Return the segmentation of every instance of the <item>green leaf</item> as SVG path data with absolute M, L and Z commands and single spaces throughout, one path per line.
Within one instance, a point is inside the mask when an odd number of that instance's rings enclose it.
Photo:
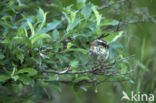
M 3 43 L 5 44 L 6 42 L 6 44 L 9 43 L 9 39 L 7 38 L 2 41 L 0 42 Z
M 70 41 L 67 45 L 67 49 L 71 48 L 74 44 L 73 45 Z
M 83 18 L 88 19 L 91 14 L 92 10 L 93 9 L 89 9 L 93 6 L 91 5 L 93 4 L 89 3 L 81 10 L 81 14 L 85 17 Z
M 35 35 L 34 37 L 30 38 L 32 44 L 33 44 L 38 41 L 44 39 L 51 39 L 51 37 L 47 34 L 41 34 L 39 35 Z
M 61 22 L 57 20 L 54 20 L 54 21 L 47 24 L 45 28 L 43 28 L 40 32 L 39 30 L 40 35 L 42 33 L 47 33 L 47 32 L 52 30 L 58 27 L 59 24 L 60 26 Z
M 85 87 L 81 87 L 83 86 L 79 87 L 85 92 L 87 92 L 88 89 Z
M 72 30 L 80 23 L 81 19 L 76 16 L 78 12 L 78 11 L 71 10 L 71 7 L 74 5 L 71 5 L 65 8 L 63 13 L 68 23 L 68 25 L 66 30 L 68 33 L 71 29 Z
M 132 84 L 136 83 L 132 80 L 132 79 L 128 81 Z
M 17 81 L 19 78 L 19 76 L 17 75 L 13 75 L 11 78 L 15 81 Z
M 68 25 L 71 25 L 71 21 L 69 15 L 65 12 L 63 12 L 64 15 L 68 23 Z
M 119 38 L 122 36 L 123 32 L 124 31 L 118 31 L 120 32 L 115 32 L 111 34 L 104 38 L 104 40 L 105 40 L 109 43 L 114 42 Z
M 7 19 L 10 19 L 10 16 L 6 15 L 6 16 L 1 17 L 1 20 L 7 21 Z
M 22 27 L 19 27 L 18 30 L 18 36 L 22 36 L 22 35 L 24 31 Z
M 81 19 L 80 18 L 76 18 L 75 20 L 69 28 L 68 32 L 69 30 L 73 30 L 81 21 Z M 67 27 L 67 29 L 68 29 L 68 28 Z
M 28 37 L 28 32 L 27 32 L 26 28 L 24 28 L 25 36 Z
M 33 79 L 27 76 L 20 76 L 19 80 L 23 82 L 23 84 L 28 85 L 34 85 L 34 83 L 35 83 Z
M 100 24 L 102 15 L 100 15 L 100 13 L 98 11 L 96 6 L 93 6 L 92 9 L 96 17 L 97 25 L 98 27 Z
M 13 67 L 13 70 L 11 74 L 11 78 L 12 78 L 16 81 L 18 78 L 18 76 L 15 76 L 16 68 L 17 67 Z
M 73 23 L 75 21 L 76 15 L 78 11 L 71 11 L 70 13 L 71 19 L 71 23 Z
M 118 31 L 120 32 L 117 32 L 113 35 L 116 35 L 111 42 L 115 42 L 116 41 L 122 36 L 124 32 L 122 31 Z
M 79 48 L 69 48 L 71 49 L 67 49 L 62 52 L 64 53 L 73 51 L 77 52 L 80 52 L 84 54 L 87 54 L 89 52 L 87 50 Z
M 57 76 L 49 76 L 48 80 L 46 81 L 54 81 L 59 79 L 59 77 Z
M 34 36 L 35 33 L 34 28 L 31 22 L 29 21 L 28 20 L 28 24 L 31 31 L 31 36 Z
M 91 79 L 87 76 L 82 76 L 80 77 L 75 79 L 74 82 L 77 83 L 84 80 L 89 80 Z
M 86 0 L 75 0 L 77 1 L 77 5 L 78 9 L 80 9 L 84 7 L 85 7 Z
M 50 87 L 54 89 L 55 90 L 56 90 L 61 93 L 62 91 L 62 89 L 61 89 L 59 84 L 52 83 L 48 84 L 50 85 Z
M 123 74 L 127 72 L 127 65 L 124 63 L 122 63 L 121 66 L 122 70 L 121 68 L 121 74 Z
M 79 61 L 75 60 L 70 62 L 71 67 L 77 67 L 79 63 Z
M 38 11 L 38 15 L 39 23 L 41 20 L 41 23 L 39 29 L 40 31 L 42 29 L 46 22 L 46 16 L 48 13 L 47 12 L 45 13 L 40 7 Z
M 24 55 L 21 53 L 17 53 L 16 55 L 18 59 L 19 59 L 22 64 L 24 60 Z
M 23 73 L 29 73 L 26 75 L 30 76 L 33 76 L 37 74 L 38 73 L 35 69 L 31 68 L 24 68 L 22 69 L 21 69 L 17 72 L 18 74 Z
M 57 29 L 55 29 L 52 34 L 52 40 L 57 41 L 55 40 L 59 39 L 59 33 Z
M 0 51 L 0 60 L 4 59 L 5 57 Z
M 111 25 L 114 26 L 119 24 L 119 21 L 112 19 L 105 19 L 101 22 L 100 26 L 107 26 Z
M 26 46 L 31 47 L 31 42 L 28 37 L 19 37 L 17 36 L 12 39 L 16 40 L 17 43 L 22 44 L 24 43 Z
M 77 17 L 76 19 L 74 16 L 72 20 L 67 20 L 68 22 L 68 26 L 66 30 L 68 33 L 71 29 L 72 31 L 81 21 L 81 19 Z M 68 15 L 66 15 L 67 17 L 65 18 L 69 19 L 68 16 Z M 73 20 L 74 18 L 74 22 Z
M 65 34 L 61 37 L 61 41 L 62 41 L 69 37 L 73 35 L 74 34 L 67 33 Z
M 8 75 L 0 75 L 0 82 L 4 82 L 9 79 L 10 79 L 10 76 Z

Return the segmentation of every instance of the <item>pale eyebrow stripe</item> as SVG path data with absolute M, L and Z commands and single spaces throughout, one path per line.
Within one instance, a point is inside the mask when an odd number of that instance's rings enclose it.
M 102 40 L 98 40 L 100 42 L 104 42 Z

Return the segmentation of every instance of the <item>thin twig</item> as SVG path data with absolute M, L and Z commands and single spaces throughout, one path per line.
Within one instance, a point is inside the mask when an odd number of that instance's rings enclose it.
M 137 66 L 137 65 L 134 67 L 135 68 L 125 73 L 119 73 L 122 72 L 117 70 L 110 73 L 106 73 L 108 72 L 106 70 L 103 74 L 103 72 L 94 73 L 97 75 L 104 75 L 108 77 L 109 76 L 117 76 L 126 75 L 131 73 L 135 71 Z
M 77 71 L 67 71 L 70 69 L 62 71 L 50 70 L 43 70 L 39 72 L 45 73 L 49 73 L 60 74 L 60 75 L 65 74 L 80 74 L 89 73 L 93 73 L 93 75 L 96 71 L 100 70 L 98 71 L 102 70 L 103 73 L 105 69 L 106 71 L 106 67 L 107 68 L 115 64 L 128 59 L 135 56 L 136 55 L 131 55 L 131 56 L 124 58 L 118 60 L 113 62 L 114 63 L 110 63 L 102 65 L 99 67 L 93 67 L 93 68 L 89 70 Z
M 153 22 L 152 18 L 153 20 L 156 16 L 156 15 L 151 15 L 153 16 L 150 16 L 146 19 L 139 20 L 135 20 L 128 22 L 122 23 L 121 26 L 125 26 L 126 25 L 131 24 L 144 23 L 149 22 L 156 23 L 154 22 Z M 151 21 L 150 22 L 150 20 L 151 20 Z
M 126 79 L 112 80 L 108 80 L 111 78 L 109 76 L 113 75 L 113 76 L 117 75 L 113 73 L 110 75 L 109 75 L 103 80 L 98 81 L 97 79 L 86 80 L 82 80 L 77 82 L 75 82 L 72 80 L 59 80 L 51 81 L 47 81 L 45 82 L 58 83 L 71 84 L 76 84 L 74 85 L 80 86 L 86 84 L 91 84 L 95 86 L 96 86 L 103 83 L 108 82 L 125 82 L 130 80 L 131 79 Z M 130 74 L 130 73 L 135 71 L 137 66 L 137 65 L 134 67 L 135 68 L 126 73 L 122 74 L 117 74 L 120 75 L 125 75 Z
M 135 54 L 132 55 L 118 60 L 115 60 L 114 62 L 107 64 L 104 65 L 108 67 L 109 66 L 111 66 L 120 62 L 126 60 L 130 58 L 135 57 Z
M 156 15 L 152 15 L 154 16 L 150 16 L 145 20 L 146 19 L 139 20 L 135 20 L 121 23 L 120 24 L 120 28 L 122 27 L 126 27 L 124 26 L 131 24 L 146 23 L 155 23 L 156 22 L 154 18 L 156 17 Z M 102 30 L 106 30 L 110 29 L 117 28 L 119 25 L 114 25 L 116 26 L 106 26 L 102 28 Z M 107 34 L 107 36 L 108 36 L 108 35 Z
M 122 79 L 118 80 L 103 80 L 96 83 L 96 85 L 98 85 L 102 83 L 109 82 L 125 82 L 130 80 L 128 79 Z
M 119 22 L 115 31 L 116 31 L 116 32 L 120 30 L 121 18 L 120 18 Z
M 129 79 L 125 79 L 113 80 L 108 80 L 108 78 L 105 79 L 100 81 L 95 80 L 97 79 L 89 80 L 82 80 L 78 82 L 75 82 L 71 80 L 60 80 L 50 81 L 46 81 L 44 82 L 55 83 L 59 83 L 70 84 L 74 84 L 78 86 L 80 86 L 86 84 L 91 84 L 95 86 L 99 85 L 99 84 L 107 82 L 122 82 L 129 81 Z
M 39 72 L 49 73 L 60 74 L 80 74 L 89 73 L 94 71 L 98 69 L 96 68 L 94 69 L 81 71 L 69 71 L 62 73 L 62 71 L 50 70 L 43 70 Z
M 105 4 L 98 8 L 98 10 L 100 10 L 113 6 L 113 5 L 122 3 L 128 0 L 119 0 L 121 1 L 114 2 L 110 4 L 106 5 Z
M 118 72 L 114 72 L 110 74 L 107 75 L 110 76 L 115 76 L 126 75 L 131 73 L 135 71 L 137 66 L 137 65 L 134 67 L 135 68 L 125 73 L 116 74 L 119 72 L 117 71 Z

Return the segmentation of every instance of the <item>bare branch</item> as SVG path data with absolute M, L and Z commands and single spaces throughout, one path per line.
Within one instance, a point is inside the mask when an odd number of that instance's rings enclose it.
M 98 10 L 101 10 L 112 6 L 116 4 L 119 4 L 124 2 L 128 0 L 121 0 L 107 5 L 105 5 L 105 4 L 98 8 Z
M 65 70 L 61 71 L 51 70 L 52 69 L 48 70 L 43 70 L 39 72 L 44 73 L 52 73 L 61 75 L 64 74 L 80 74 L 89 73 L 96 74 L 96 73 L 101 71 L 103 74 L 107 69 L 108 68 L 113 65 L 120 62 L 128 59 L 135 56 L 136 55 L 131 55 L 131 56 L 124 58 L 118 60 L 111 63 L 101 65 L 101 63 L 99 68 L 99 66 L 95 67 L 92 68 L 92 69 L 80 71 L 69 71 L 69 68 Z
M 95 72 L 96 75 L 104 75 L 108 77 L 109 76 L 116 76 L 127 75 L 135 71 L 137 66 L 137 65 L 134 67 L 135 68 L 125 73 L 119 73 L 122 71 L 117 70 L 110 72 L 112 73 L 107 73 L 107 71 L 103 72 L 96 72 L 98 73 Z
M 50 70 L 43 70 L 39 72 L 49 73 L 60 74 L 81 74 L 93 72 L 97 70 L 99 68 L 95 68 L 95 69 L 80 71 L 69 71 L 62 73 L 62 71 Z
M 156 16 L 155 14 L 154 16 L 150 16 L 147 18 L 151 20 L 147 20 L 143 19 L 141 20 L 136 20 L 128 22 L 123 23 L 121 26 L 125 26 L 126 25 L 131 24 L 144 23 L 148 22 L 155 23 L 155 21 L 153 20 Z
M 126 82 L 130 80 L 128 79 L 120 79 L 118 80 L 103 80 L 96 83 L 96 85 L 97 85 L 107 82 Z
M 114 62 L 107 64 L 104 65 L 108 67 L 109 66 L 111 66 L 125 60 L 129 59 L 136 56 L 135 55 L 135 54 L 132 55 L 118 60 L 115 60 Z
M 62 80 L 48 81 L 44 81 L 46 82 L 53 83 L 57 83 L 70 84 L 74 84 L 78 86 L 80 86 L 86 84 L 91 84 L 95 86 L 96 86 L 102 83 L 109 82 L 124 82 L 129 81 L 129 79 L 125 79 L 113 80 L 108 80 L 106 77 L 106 79 L 99 81 L 95 79 L 91 80 L 82 80 L 78 82 L 75 82 L 71 80 Z
M 131 73 L 135 71 L 137 66 L 137 64 L 133 69 L 125 73 L 121 74 L 115 74 L 119 72 L 118 71 L 108 75 L 107 73 L 107 77 L 105 79 L 101 80 L 94 79 L 86 80 L 81 80 L 77 82 L 75 82 L 72 80 L 62 80 L 48 81 L 44 81 L 46 82 L 57 83 L 70 84 L 74 84 L 78 86 L 80 86 L 86 84 L 91 84 L 95 86 L 96 86 L 103 83 L 108 82 L 125 82 L 131 80 L 129 79 L 125 79 L 113 80 L 109 80 L 110 78 L 110 76 L 115 76 L 126 75 Z
M 114 26 L 106 26 L 102 28 L 102 30 L 106 30 L 116 28 L 126 27 L 124 26 L 131 24 L 145 23 L 156 23 L 155 16 L 156 18 L 156 15 L 154 15 L 152 16 L 147 17 L 147 19 L 137 20 L 133 20 L 126 22 L 120 23 L 120 26 L 119 24 Z M 105 36 L 110 36 L 108 35 L 107 35 Z M 115 31 L 116 31 L 116 30 L 115 29 Z

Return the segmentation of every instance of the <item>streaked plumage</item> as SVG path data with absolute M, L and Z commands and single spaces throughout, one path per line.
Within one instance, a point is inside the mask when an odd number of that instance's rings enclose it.
M 90 49 L 90 53 L 91 57 L 92 57 L 98 60 L 107 60 L 109 56 L 109 46 L 106 42 L 106 41 L 99 39 L 94 40 L 91 44 Z

